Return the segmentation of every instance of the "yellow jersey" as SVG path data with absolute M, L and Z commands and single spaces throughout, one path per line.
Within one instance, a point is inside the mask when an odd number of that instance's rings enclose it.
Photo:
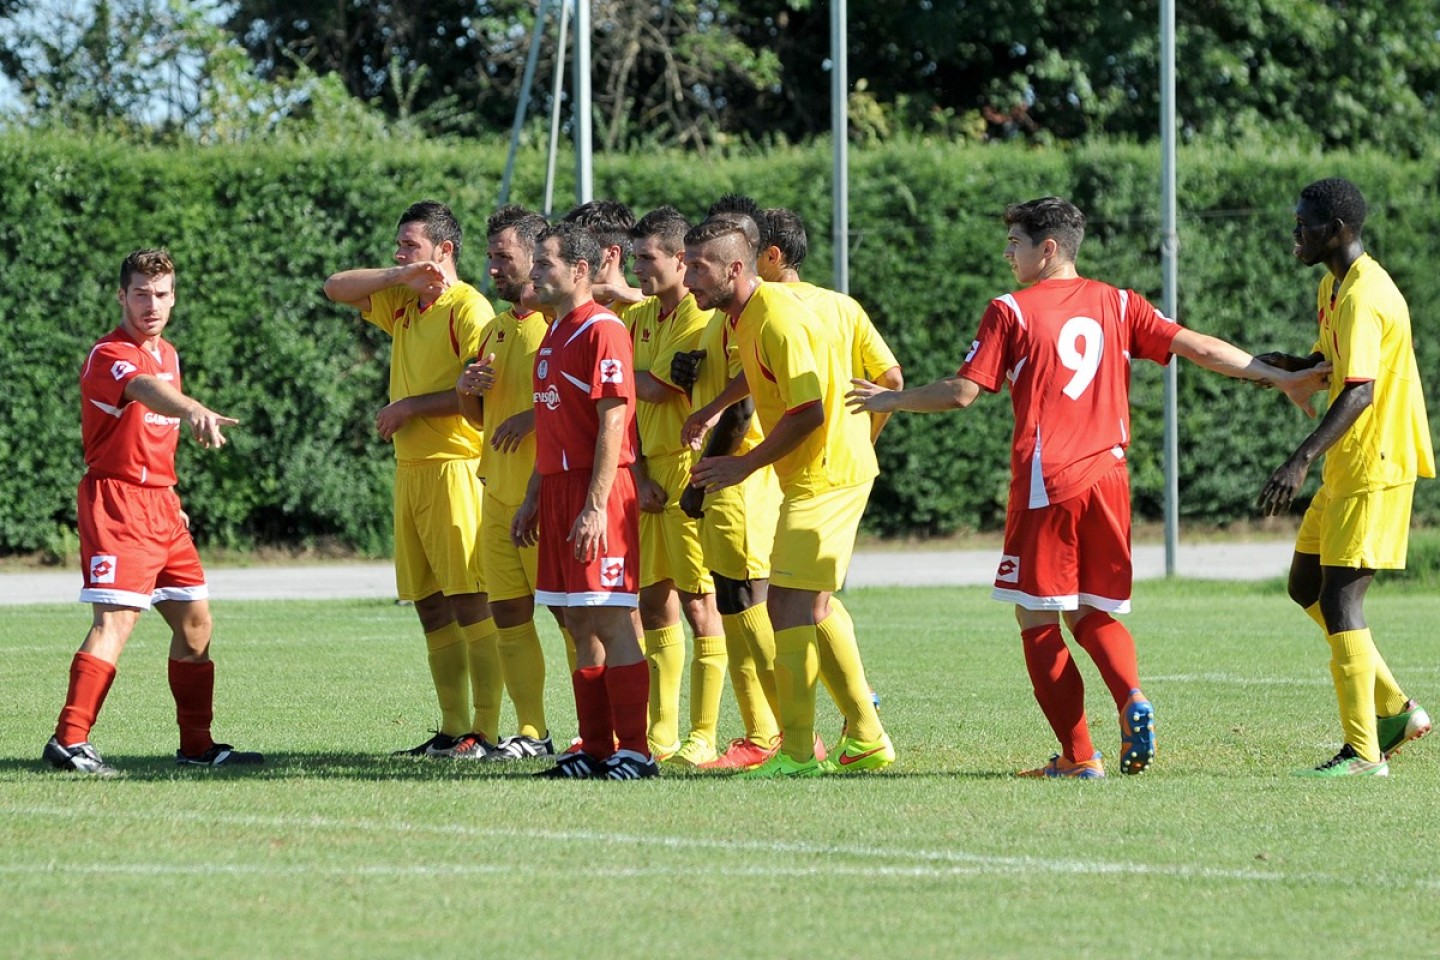
M 391 336 L 390 402 L 454 389 L 465 362 L 476 355 L 480 331 L 495 315 L 489 302 L 471 285 L 458 281 L 422 311 L 417 292 L 404 285 L 388 288 L 370 296 L 370 309 L 361 316 Z M 479 458 L 482 447 L 481 434 L 462 414 L 411 418 L 393 437 L 397 462 L 410 462 Z
M 497 427 L 511 417 L 533 409 L 533 372 L 535 357 L 549 325 L 541 312 L 533 311 L 518 317 L 513 305 L 496 317 L 482 330 L 476 356 L 481 358 L 494 353 L 495 382 L 483 398 L 483 434 L 492 438 Z M 487 494 L 508 506 L 517 506 L 523 501 L 535 462 L 535 437 L 533 429 L 515 449 L 505 452 L 497 451 L 488 442 L 484 445 L 481 470 L 485 480 Z
M 1347 382 L 1374 381 L 1374 401 L 1326 454 L 1322 479 L 1331 497 L 1343 497 L 1413 482 L 1418 477 L 1435 477 L 1434 453 L 1414 349 L 1408 305 L 1387 272 L 1368 253 L 1352 264 L 1336 292 L 1334 275 L 1327 272 L 1318 289 L 1319 338 L 1314 348 L 1335 366 L 1330 376 L 1329 399 L 1333 403 Z
M 696 349 L 703 350 L 705 355 L 700 363 L 693 392 L 693 406 L 697 409 L 706 405 L 720 395 L 732 379 L 743 372 L 734 325 L 722 311 L 713 312 Z M 742 455 L 757 446 L 765 437 L 757 416 L 751 415 L 747 432 L 733 453 Z
M 696 349 L 713 311 L 701 311 L 688 292 L 670 314 L 662 314 L 659 298 L 651 297 L 626 311 L 625 321 L 631 326 L 636 374 L 648 372 L 668 389 L 665 402 L 655 403 L 637 400 L 637 422 L 642 453 L 648 457 L 660 457 L 689 450 L 680 440 L 681 429 L 692 410 L 691 398 L 671 378 L 671 365 L 674 353 Z

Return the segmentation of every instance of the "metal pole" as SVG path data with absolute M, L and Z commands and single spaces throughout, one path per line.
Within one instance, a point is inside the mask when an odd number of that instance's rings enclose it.
M 545 20 L 550 0 L 540 0 L 523 75 L 520 95 L 515 114 L 507 158 L 500 189 L 499 206 L 505 206 L 509 201 L 513 172 L 524 122 L 526 118 L 541 45 L 545 29 Z
M 566 56 L 567 38 L 567 28 L 570 12 L 569 0 L 561 0 L 559 15 L 559 34 L 552 90 L 551 118 L 544 197 L 544 215 L 548 218 L 552 215 L 561 108 Z
M 1161 252 L 1163 283 L 1162 309 L 1166 316 L 1178 320 L 1177 287 L 1178 242 L 1176 208 L 1175 32 L 1175 0 L 1161 0 L 1161 60 L 1162 228 Z M 1165 561 L 1167 577 L 1174 577 L 1177 573 L 1179 495 L 1178 486 L 1178 360 L 1172 360 L 1164 370 Z
M 576 59 L 574 85 L 574 115 L 575 125 L 574 138 L 576 153 L 576 205 L 593 200 L 591 57 L 591 21 L 590 0 L 575 0 Z
M 849 223 L 848 218 L 848 105 L 847 0 L 831 0 L 832 125 L 833 157 L 832 207 L 833 289 L 843 293 L 849 293 L 848 264 Z

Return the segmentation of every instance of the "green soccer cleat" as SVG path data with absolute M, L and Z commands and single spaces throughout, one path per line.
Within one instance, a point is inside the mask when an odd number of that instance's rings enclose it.
M 678 749 L 663 761 L 679 767 L 699 768 L 716 760 L 718 755 L 714 746 L 702 735 L 691 732 Z
M 1433 727 L 1427 712 L 1412 699 L 1406 701 L 1402 711 L 1393 717 L 1377 717 L 1377 735 L 1383 757 L 1387 761 L 1400 750 L 1403 745 L 1413 740 L 1417 740 L 1429 733 Z
M 820 762 L 812 758 L 806 761 L 795 761 L 781 751 L 758 767 L 736 774 L 737 778 L 752 779 L 764 779 L 817 777 L 823 774 Z
M 843 774 L 881 770 L 895 761 L 896 753 L 888 734 L 883 734 L 877 741 L 863 741 L 847 736 L 841 739 L 821 766 L 826 774 Z
M 1296 771 L 1295 776 L 1307 777 L 1388 776 L 1389 771 L 1388 764 L 1384 759 L 1377 762 L 1368 761 L 1359 756 L 1351 745 L 1346 743 L 1332 759 L 1312 769 Z
M 1052 778 L 1101 779 L 1105 777 L 1102 761 L 1102 754 L 1097 750 L 1089 761 L 1071 762 L 1061 754 L 1053 755 L 1044 767 L 1016 772 L 1016 776 L 1023 778 Z

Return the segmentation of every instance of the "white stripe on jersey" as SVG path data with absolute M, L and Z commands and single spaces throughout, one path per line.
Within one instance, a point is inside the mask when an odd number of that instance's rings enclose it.
M 592 325 L 598 322 L 605 321 L 612 321 L 623 324 L 618 317 L 608 313 L 597 313 L 585 321 L 566 342 L 567 346 Z
M 1026 322 L 1018 303 L 1012 294 L 1007 293 L 998 298 L 998 301 L 1006 304 L 1014 313 L 1021 327 L 1026 327 Z
M 571 375 L 565 371 L 560 371 L 565 379 L 575 386 L 588 394 L 591 389 L 591 385 L 584 381 Z
M 1042 457 L 1043 449 L 1038 423 L 1036 429 L 1036 437 L 1030 473 L 1030 485 L 1029 508 L 1033 509 L 1047 506 L 1050 504 L 1044 478 Z

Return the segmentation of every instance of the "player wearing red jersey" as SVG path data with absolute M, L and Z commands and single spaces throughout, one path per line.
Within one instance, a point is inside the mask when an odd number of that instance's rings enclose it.
M 219 448 L 227 442 L 221 429 L 239 422 L 212 411 L 183 393 L 178 357 L 172 345 L 163 338 L 175 300 L 175 269 L 169 254 L 159 250 L 139 250 L 126 257 L 119 270 L 120 326 L 93 346 L 80 374 L 82 435 L 87 470 L 77 491 L 78 525 L 85 579 L 79 600 L 92 604 L 92 625 L 71 663 L 68 693 L 54 734 L 44 748 L 43 758 L 57 768 L 101 775 L 114 773 L 87 739 L 115 678 L 118 659 L 142 613 L 154 605 L 172 629 L 167 671 L 180 731 L 179 765 L 214 766 L 261 763 L 261 754 L 237 751 L 212 739 L 214 667 L 209 654 L 212 626 L 205 575 L 177 494 L 174 458 L 182 421 L 202 447 Z
M 963 365 L 954 376 L 912 390 L 892 391 L 860 379 L 850 397 L 852 408 L 878 414 L 898 411 L 937 412 L 970 406 L 982 390 L 995 392 L 1009 382 L 1015 421 L 1011 458 L 1012 477 L 1004 546 L 992 595 L 1014 604 L 1034 693 L 1062 749 L 1049 763 L 1022 776 L 1097 778 L 1105 775 L 1085 718 L 1083 681 L 1064 641 L 1059 618 L 1098 667 L 1121 715 L 1122 773 L 1140 773 L 1154 757 L 1153 709 L 1141 690 L 1133 638 L 1112 615 L 1129 611 L 1131 579 L 1129 486 L 1124 452 L 1129 442 L 1129 376 L 1132 359 L 1148 359 L 1164 365 L 1172 353 L 1229 376 L 1279 386 L 1305 410 L 1323 372 L 1286 373 L 1225 342 L 1184 328 L 1163 316 L 1139 294 L 1079 276 L 1074 262 L 1084 231 L 1084 215 L 1066 200 L 1050 197 L 1008 207 L 1004 217 L 1009 229 L 1005 255 L 1023 289 L 991 301 Z
M 577 667 L 572 676 L 582 750 L 564 755 L 542 775 L 556 778 L 633 780 L 659 775 L 646 740 L 649 677 L 633 617 L 638 601 L 639 529 L 635 486 L 629 468 L 635 457 L 635 395 L 632 347 L 623 322 L 591 299 L 591 268 L 604 256 L 594 237 L 576 223 L 561 223 L 544 231 L 537 242 L 531 276 L 537 302 L 547 305 L 556 316 L 538 350 L 533 377 L 537 447 L 535 471 L 511 527 L 516 544 L 539 543 L 536 599 L 562 608 L 576 647 Z
M 377 432 L 394 445 L 397 464 L 394 497 L 396 579 L 399 598 L 414 602 L 426 640 L 428 663 L 441 713 L 439 729 L 427 740 L 396 755 L 482 759 L 495 748 L 503 688 L 495 623 L 490 614 L 479 545 L 483 493 L 479 477 L 482 433 L 461 412 L 455 385 L 467 359 L 477 356 L 481 329 L 495 316 L 488 301 L 457 275 L 463 239 L 460 224 L 446 205 L 431 200 L 410 205 L 397 223 L 395 267 L 353 269 L 334 274 L 324 284 L 327 298 L 353 307 L 392 338 L 389 403 L 376 415 Z

